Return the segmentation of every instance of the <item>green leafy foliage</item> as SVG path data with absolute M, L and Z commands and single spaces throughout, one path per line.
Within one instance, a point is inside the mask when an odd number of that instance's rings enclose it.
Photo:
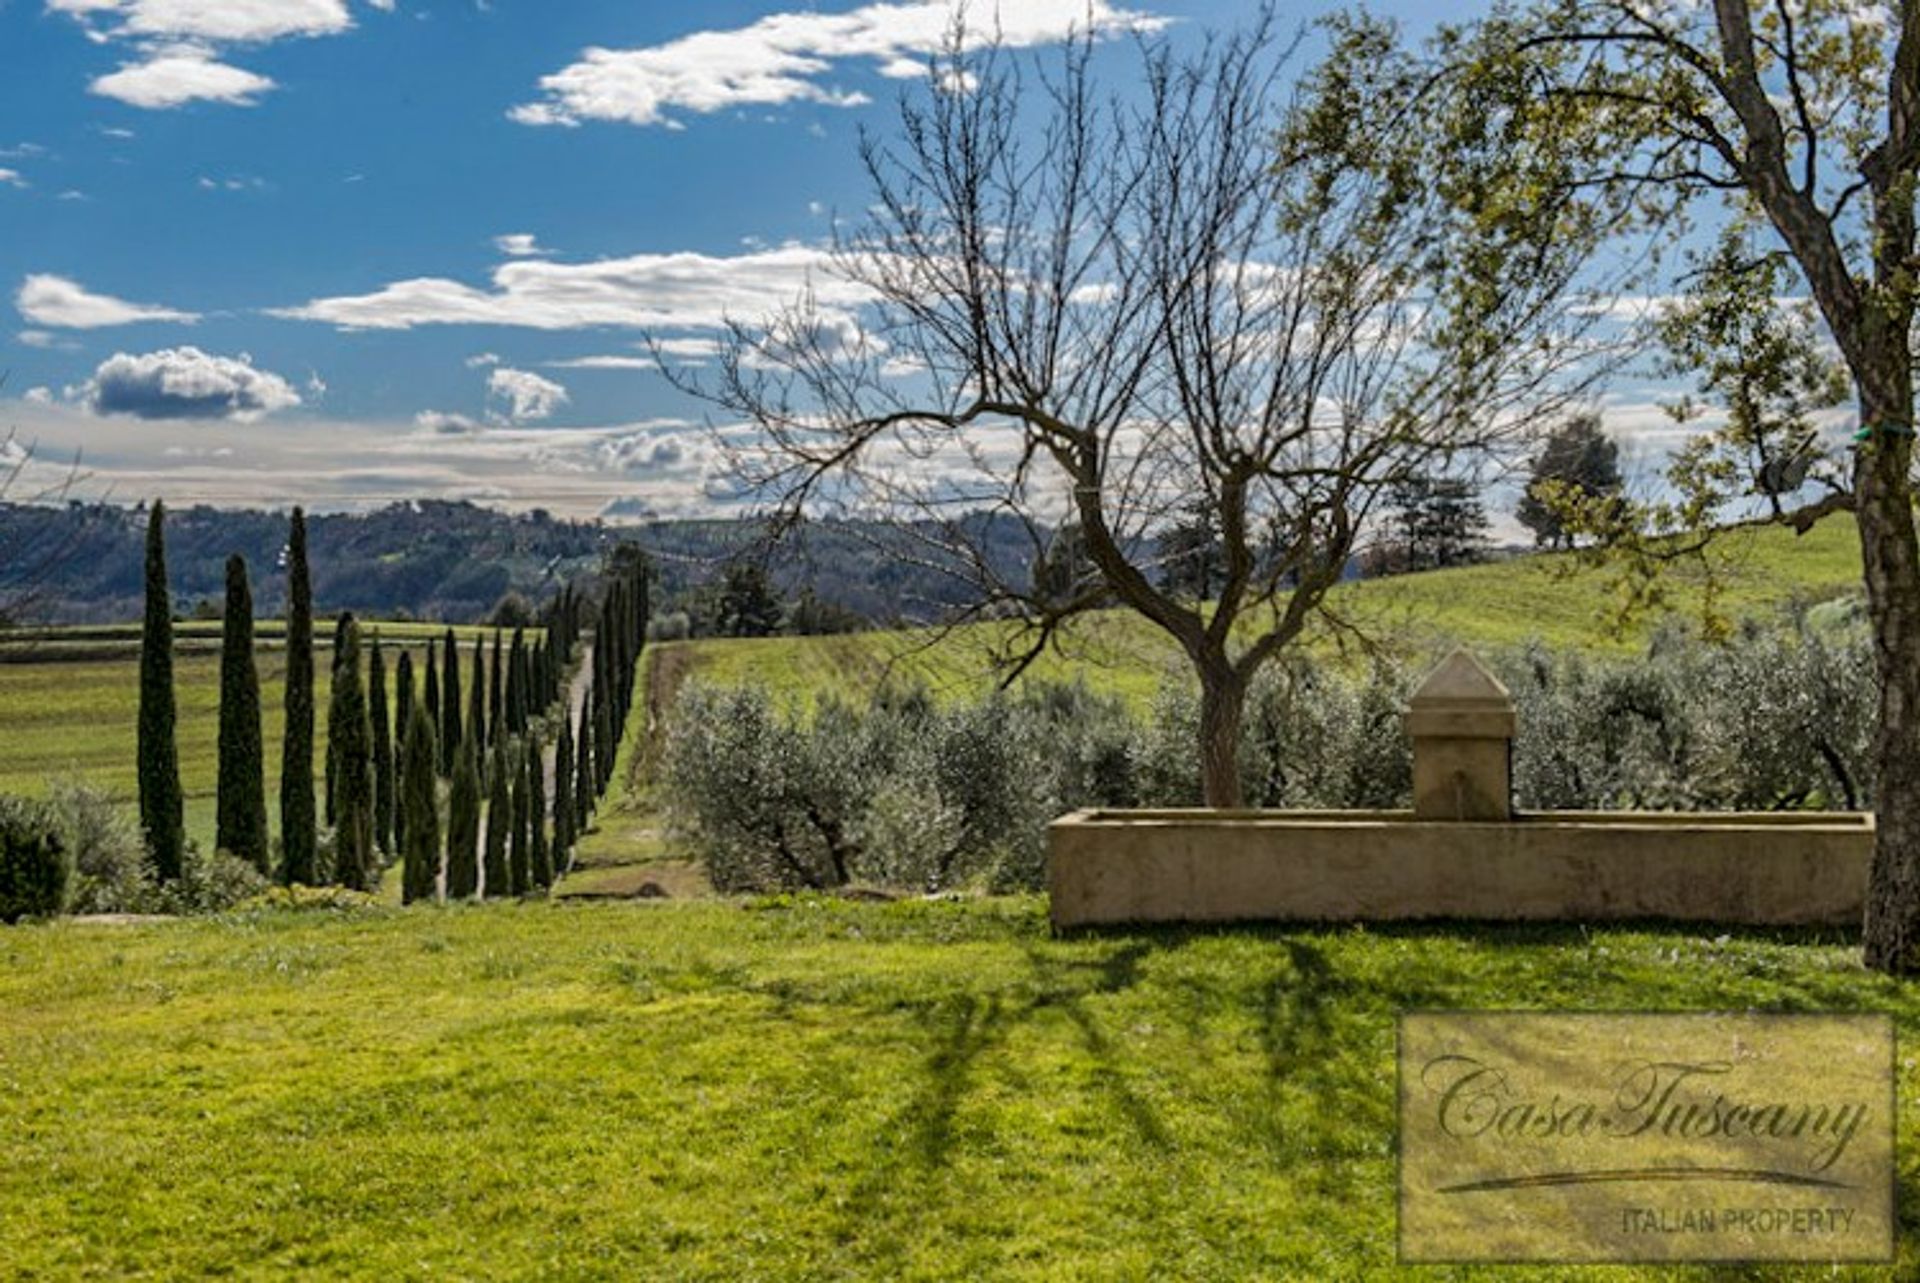
M 73 879 L 73 857 L 62 839 L 56 814 L 43 803 L 0 795 L 0 923 L 13 923 L 24 917 L 52 917 L 65 910 Z

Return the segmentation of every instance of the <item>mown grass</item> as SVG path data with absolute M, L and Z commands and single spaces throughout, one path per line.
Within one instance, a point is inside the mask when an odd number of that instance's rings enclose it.
M 1560 928 L 1158 930 L 1051 939 L 1038 899 L 965 903 L 537 904 L 339 913 L 274 911 L 128 927 L 74 924 L 0 929 L 0 1256 L 10 1276 L 772 1279 L 1375 1279 L 1394 1271 L 1394 1018 L 1405 1007 L 1890 1010 L 1906 1042 L 1920 1034 L 1920 990 L 1860 970 L 1851 942 L 1803 935 Z M 1407 1270 L 1432 1279 L 1880 1278 L 1883 1270 L 1500 1269 Z M 1911 1102 L 1899 1118 L 1903 1227 L 1920 1217 L 1920 1136 Z M 1903 1097 L 1915 1100 L 1915 1061 L 1902 1059 Z M 1914 1278 L 1920 1254 L 1907 1243 L 1898 1270 Z
M 1418 662 L 1455 643 L 1495 649 L 1539 641 L 1551 646 L 1622 655 L 1639 650 L 1663 617 L 1698 622 L 1704 596 L 1701 574 L 1683 563 L 1669 577 L 1667 608 L 1622 621 L 1616 578 L 1555 555 L 1339 585 L 1328 601 L 1349 629 L 1390 652 Z M 828 692 L 860 702 L 882 683 L 923 684 L 938 698 L 971 696 L 996 678 L 993 661 L 1011 626 L 985 622 L 937 634 L 926 629 L 812 638 L 720 639 L 683 643 L 685 673 L 718 685 L 759 683 L 783 700 L 803 707 Z M 1796 601 L 1817 601 L 1859 588 L 1858 538 L 1848 520 L 1827 520 L 1802 537 L 1774 528 L 1732 534 L 1714 548 L 1721 578 L 1714 608 L 1728 618 L 1767 616 Z M 1165 635 L 1136 615 L 1115 611 L 1084 617 L 1028 670 L 1029 680 L 1082 680 L 1143 707 L 1167 674 L 1179 671 L 1184 659 Z M 1331 634 L 1313 643 L 1324 650 L 1333 645 Z
M 56 778 L 74 779 L 101 789 L 113 800 L 131 804 L 137 801 L 136 747 L 139 690 L 136 658 L 0 664 L 0 793 L 41 796 Z M 188 836 L 210 850 L 214 833 L 220 661 L 217 652 L 182 651 L 175 659 L 176 726 Z M 270 832 L 278 834 L 278 790 L 284 723 L 285 651 L 264 649 L 258 652 Z M 317 648 L 315 738 L 316 785 L 325 760 L 327 711 L 331 690 L 329 648 Z M 382 628 L 383 648 L 390 681 L 401 650 Z M 416 667 L 416 684 L 424 680 L 425 646 L 409 647 Z M 471 655 L 471 641 L 462 655 L 463 700 Z

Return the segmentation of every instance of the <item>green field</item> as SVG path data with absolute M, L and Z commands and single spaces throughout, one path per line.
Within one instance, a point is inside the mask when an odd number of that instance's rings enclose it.
M 1399 1008 L 1890 1010 L 1908 1044 L 1920 1033 L 1920 989 L 1861 971 L 1854 946 L 1807 935 L 1505 927 L 1123 932 L 1053 940 L 1039 899 L 985 901 L 543 904 L 304 913 L 276 910 L 139 926 L 53 925 L 0 930 L 0 1258 L 9 1277 L 234 1277 L 764 1279 L 1371 1279 L 1391 1274 L 1394 1250 L 1393 1047 Z M 1882 1278 L 1883 1270 L 1740 1271 L 1423 1269 L 1409 1278 Z M 1900 1164 L 1909 1237 L 1920 1180 L 1919 1070 L 1903 1060 Z M 1900 1270 L 1914 1278 L 1920 1255 L 1909 1242 Z
M 42 660 L 0 659 L 0 793 L 41 796 L 55 778 L 77 779 L 131 805 L 137 798 L 135 759 L 138 703 L 137 640 L 130 649 L 116 636 L 65 642 L 67 658 Z M 189 639 L 179 647 L 175 668 L 178 743 L 188 836 L 209 848 L 214 830 L 219 688 L 218 627 L 200 633 L 181 625 Z M 279 771 L 284 723 L 284 649 L 263 644 L 257 654 L 262 694 L 269 827 L 277 836 Z M 412 652 L 417 682 L 424 682 L 425 641 L 443 634 L 441 625 L 380 624 L 383 648 L 390 675 L 403 648 Z M 326 718 L 330 689 L 330 625 L 316 653 L 315 762 L 325 762 Z M 461 628 L 463 697 L 469 680 L 472 640 L 481 630 Z M 71 647 L 106 647 L 107 659 L 71 658 Z
M 1604 572 L 1577 569 L 1565 556 L 1534 556 L 1497 563 L 1340 585 L 1328 596 L 1331 609 L 1374 644 L 1416 663 L 1455 642 L 1488 649 L 1540 643 L 1626 655 L 1641 647 L 1661 616 L 1648 613 L 1620 627 L 1613 580 Z M 937 696 L 966 695 L 994 679 L 994 651 L 1009 634 L 1009 624 L 976 624 L 937 634 L 931 630 L 794 638 L 707 640 L 670 646 L 673 685 L 691 674 L 718 685 L 758 682 L 783 699 L 802 705 L 829 691 L 860 702 L 881 682 L 925 683 Z M 1827 520 L 1802 538 L 1775 527 L 1728 536 L 1716 549 L 1723 581 L 1716 609 L 1731 618 L 1773 615 L 1791 603 L 1821 601 L 1859 588 L 1858 539 L 1849 520 Z M 1167 636 L 1135 614 L 1105 611 L 1078 619 L 1060 648 L 1046 653 L 1027 671 L 1034 680 L 1081 680 L 1144 705 L 1168 673 L 1180 671 L 1184 659 Z M 1670 616 L 1684 622 L 1698 622 L 1702 598 L 1699 576 L 1682 568 L 1671 582 Z M 1324 635 L 1313 643 L 1324 651 L 1336 643 Z

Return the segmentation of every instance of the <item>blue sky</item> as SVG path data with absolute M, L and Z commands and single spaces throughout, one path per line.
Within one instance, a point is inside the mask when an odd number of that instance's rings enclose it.
M 465 496 L 569 512 L 697 512 L 709 507 L 693 406 L 640 364 L 643 331 L 665 335 L 693 362 L 720 318 L 782 303 L 816 272 L 831 216 L 865 203 L 855 144 L 858 127 L 885 129 L 930 36 L 946 24 L 945 0 L 853 4 L 637 3 L 625 0 L 0 0 L 0 304 L 1 425 L 13 425 L 46 464 L 83 449 L 94 492 L 186 502 L 347 505 L 425 494 Z M 1181 40 L 1244 16 L 1250 6 L 1197 0 L 1002 0 L 1000 21 L 1013 42 L 1045 48 L 1089 15 L 1115 33 L 1142 26 Z

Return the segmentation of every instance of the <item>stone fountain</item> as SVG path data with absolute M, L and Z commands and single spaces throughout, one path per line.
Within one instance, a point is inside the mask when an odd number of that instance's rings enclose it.
M 1512 808 L 1510 763 L 1517 716 L 1509 693 L 1473 656 L 1457 649 L 1428 677 L 1411 700 L 1404 719 L 1413 750 L 1413 808 L 1405 811 L 1086 810 L 1063 817 L 1048 830 L 1051 910 L 1055 927 L 1151 922 L 1473 920 L 1581 921 L 1651 919 L 1750 925 L 1857 925 L 1861 919 L 1873 845 L 1873 816 L 1861 812 L 1521 812 Z

